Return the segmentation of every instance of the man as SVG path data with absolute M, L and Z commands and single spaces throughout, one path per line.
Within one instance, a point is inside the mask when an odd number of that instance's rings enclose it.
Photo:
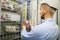
M 26 27 L 24 27 L 21 33 L 22 39 L 23 40 L 57 40 L 58 35 L 59 31 L 59 29 L 57 25 L 54 21 L 53 19 L 53 15 L 56 10 L 56 9 L 52 7 L 45 3 L 42 3 L 41 6 L 41 10 L 40 8 L 41 13 L 40 11 L 41 19 L 44 19 L 45 20 L 42 24 L 38 25 L 34 26 L 36 27 L 31 27 L 31 29 L 28 33 L 26 30 L 27 30 Z M 26 24 L 26 26 L 27 26 L 27 25 Z

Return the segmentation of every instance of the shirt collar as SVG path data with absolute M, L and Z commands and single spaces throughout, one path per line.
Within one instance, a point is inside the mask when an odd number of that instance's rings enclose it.
M 53 21 L 53 18 L 47 18 L 49 19 L 45 19 L 44 21 Z
M 43 20 L 42 23 L 48 21 L 53 21 L 53 18 L 50 18 Z

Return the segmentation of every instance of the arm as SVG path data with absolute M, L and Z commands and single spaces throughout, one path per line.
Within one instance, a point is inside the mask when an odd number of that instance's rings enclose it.
M 38 34 L 37 34 L 39 30 L 39 27 L 40 25 L 36 25 L 37 26 L 31 27 L 31 25 L 30 25 L 30 29 L 31 29 L 30 31 L 27 31 L 27 28 L 29 28 L 29 22 L 28 25 L 26 24 L 26 21 L 24 21 L 25 26 L 23 28 L 21 32 L 21 37 L 22 37 L 22 39 L 24 39 L 24 40 L 27 39 L 28 40 L 28 39 L 31 39 L 32 40 L 32 39 L 35 39 L 36 36 L 37 36 Z M 28 26 L 28 27 L 27 26 Z
M 38 31 L 38 27 L 36 25 L 35 27 L 31 27 L 31 31 L 29 32 L 27 32 L 25 28 L 21 31 L 21 35 L 23 40 L 24 40 L 27 39 L 25 40 L 31 39 L 29 40 L 34 40 L 35 38 L 38 34 L 37 35 Z

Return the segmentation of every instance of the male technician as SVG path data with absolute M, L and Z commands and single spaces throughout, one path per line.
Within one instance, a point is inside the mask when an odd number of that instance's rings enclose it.
M 22 37 L 22 40 L 57 40 L 58 37 L 58 34 L 59 34 L 59 28 L 58 28 L 58 25 L 54 22 L 53 17 L 55 11 L 57 10 L 46 3 L 43 3 L 41 4 L 41 8 L 40 8 L 40 15 L 41 15 L 41 19 L 46 20 L 42 24 L 39 25 L 37 25 L 33 27 L 30 27 L 27 25 L 25 23 L 26 27 L 25 27 L 22 29 L 21 36 Z M 29 27 L 29 30 L 27 29 Z M 28 26 L 28 27 L 27 26 Z M 27 28 L 26 27 L 27 27 Z M 28 31 L 27 30 L 28 30 Z

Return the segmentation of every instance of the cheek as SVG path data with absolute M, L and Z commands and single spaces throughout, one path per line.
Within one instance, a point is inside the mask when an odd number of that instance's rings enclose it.
M 40 12 L 40 15 L 43 16 L 45 14 L 42 12 Z
M 42 12 L 41 15 L 40 13 L 41 17 L 43 16 Z

